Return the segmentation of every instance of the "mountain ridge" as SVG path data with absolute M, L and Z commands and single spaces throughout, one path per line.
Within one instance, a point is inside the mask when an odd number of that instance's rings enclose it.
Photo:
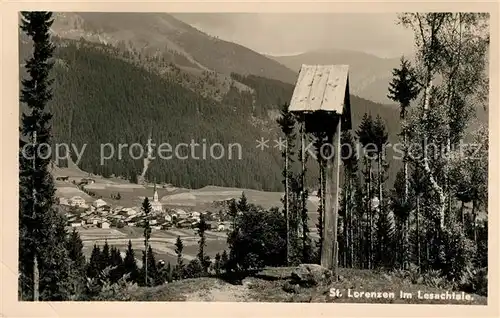
M 341 49 L 319 49 L 294 55 L 278 56 L 267 55 L 268 57 L 293 70 L 299 72 L 301 64 L 342 64 L 349 65 L 350 69 L 350 79 L 351 93 L 360 97 L 371 100 L 378 103 L 391 104 L 395 103 L 387 97 L 388 87 L 390 81 L 392 77 L 392 69 L 398 67 L 400 62 L 400 58 L 383 58 L 364 52 Z
M 241 45 L 219 39 L 208 35 L 166 13 L 115 13 L 79 12 L 77 13 L 57 13 L 52 28 L 52 32 L 60 37 L 78 40 L 82 38 L 95 43 L 110 44 L 123 50 L 128 50 L 148 57 L 163 56 L 171 60 L 173 55 L 182 55 L 185 59 L 185 66 L 205 71 L 215 71 L 222 74 L 228 75 L 233 72 L 245 75 L 251 74 L 279 80 L 293 84 L 296 78 L 295 72 L 271 59 Z

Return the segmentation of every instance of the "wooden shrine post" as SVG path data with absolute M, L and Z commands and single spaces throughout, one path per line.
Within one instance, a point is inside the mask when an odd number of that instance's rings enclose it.
M 323 238 L 320 261 L 322 266 L 332 270 L 334 279 L 337 280 L 338 256 L 338 247 L 337 234 L 339 203 L 339 182 L 341 138 L 341 131 L 351 129 L 350 103 L 349 94 L 348 65 L 302 65 L 288 111 L 304 114 L 306 133 L 317 132 L 326 132 L 328 142 L 318 156 L 323 156 L 326 162 L 325 177 L 326 181 L 324 192 L 325 202 L 323 220 Z
M 334 276 L 337 272 L 338 262 L 338 245 L 337 236 L 339 201 L 339 187 L 340 153 L 340 146 L 341 124 L 340 116 L 334 116 L 332 125 L 336 127 L 334 135 L 329 137 L 328 139 L 333 141 L 330 148 L 332 149 L 333 153 L 326 157 L 325 186 L 325 203 L 323 220 L 324 222 L 324 231 L 321 255 L 321 264 L 323 267 L 332 269 Z

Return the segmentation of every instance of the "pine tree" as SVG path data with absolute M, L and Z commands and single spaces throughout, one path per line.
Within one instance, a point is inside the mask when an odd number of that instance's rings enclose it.
M 228 255 L 226 251 L 227 250 L 224 250 L 221 256 L 221 268 L 227 273 L 229 270 L 228 266 L 229 260 Z
M 183 278 L 184 268 L 184 263 L 182 253 L 184 245 L 180 236 L 178 236 L 175 245 L 175 252 L 177 256 L 177 263 L 174 272 L 174 278 L 177 279 L 181 279 Z
M 29 36 L 33 42 L 33 55 L 27 60 L 25 65 L 29 78 L 22 80 L 20 102 L 27 106 L 28 111 L 22 114 L 19 145 L 19 273 L 19 288 L 21 300 L 63 300 L 70 296 L 66 290 L 70 284 L 71 264 L 66 247 L 67 233 L 62 226 L 62 232 L 56 229 L 63 220 L 54 207 L 56 203 L 53 179 L 49 171 L 50 157 L 48 153 L 51 142 L 51 113 L 47 111 L 46 106 L 52 98 L 51 86 L 53 81 L 49 78 L 53 63 L 52 58 L 54 47 L 51 42 L 49 30 L 53 22 L 51 12 L 22 12 L 21 30 Z
M 87 266 L 87 277 L 91 278 L 95 278 L 98 277 L 102 269 L 102 263 L 101 259 L 102 255 L 99 247 L 95 244 L 93 248 L 89 262 Z
M 215 258 L 214 268 L 216 275 L 220 275 L 222 266 L 221 265 L 221 257 L 220 253 L 216 253 Z
M 383 194 L 384 190 L 383 188 L 384 176 L 385 156 L 386 154 L 385 149 L 388 139 L 388 133 L 385 127 L 385 125 L 381 117 L 378 114 L 374 122 L 373 129 L 374 144 L 376 145 L 377 151 L 377 189 L 378 191 L 379 205 L 382 210 L 384 201 Z
M 100 269 L 102 270 L 109 266 L 112 266 L 111 259 L 110 249 L 108 243 L 106 239 L 102 250 L 100 260 Z
M 205 254 L 206 240 L 205 233 L 207 229 L 208 231 L 208 225 L 206 221 L 205 220 L 205 216 L 201 214 L 200 221 L 198 224 L 197 230 L 199 238 L 200 238 L 198 242 L 199 246 L 199 251 L 197 255 L 197 257 L 203 269 L 205 275 L 206 274 L 208 273 L 208 269 L 210 265 L 210 260 L 209 256 Z
M 172 282 L 173 278 L 172 267 L 170 262 L 168 262 L 166 269 L 166 280 L 168 283 Z
M 354 179 L 356 181 L 358 165 L 358 159 L 353 138 L 349 131 L 345 131 L 341 137 L 341 142 L 342 146 L 341 151 L 342 160 L 344 167 L 344 190 L 343 192 L 344 196 L 343 200 L 344 206 L 343 208 L 344 212 L 344 235 L 344 266 L 348 265 L 352 267 L 354 262 L 353 229 L 354 197 Z
M 123 275 L 123 269 L 124 271 L 123 264 L 123 260 L 120 254 L 120 252 L 116 247 L 112 246 L 110 250 L 110 255 L 109 259 L 110 261 L 109 266 L 111 266 L 110 279 L 112 283 L 116 283 Z
M 280 116 L 277 120 L 277 122 L 280 127 L 282 132 L 285 136 L 286 140 L 285 146 L 281 153 L 285 161 L 283 173 L 285 191 L 284 202 L 284 212 L 287 224 L 287 257 L 286 255 L 287 264 L 290 264 L 292 251 L 291 250 L 291 240 L 290 236 L 291 232 L 290 223 L 290 179 L 292 175 L 290 166 L 291 162 L 292 150 L 294 146 L 293 142 L 295 122 L 294 116 L 288 110 L 289 105 L 284 103 L 280 111 Z
M 83 244 L 77 231 L 74 228 L 67 242 L 68 257 L 73 261 L 71 266 L 73 275 L 74 293 L 77 295 L 83 291 L 83 287 L 85 282 L 86 272 L 86 261 L 85 257 L 83 253 Z
M 409 228 L 409 219 L 412 206 L 411 201 L 405 198 L 405 181 L 404 172 L 401 171 L 396 174 L 396 179 L 394 183 L 394 187 L 391 192 L 391 208 L 394 214 L 396 223 L 396 236 L 398 240 L 398 244 L 396 252 L 399 264 L 401 265 L 403 269 L 407 269 L 409 262 L 409 244 L 408 237 L 410 229 Z
M 143 252 L 143 258 L 142 256 L 144 274 L 143 272 L 144 282 L 145 286 L 153 286 L 159 284 L 161 280 L 158 274 L 155 257 L 153 252 L 151 246 L 149 246 L 147 252 L 147 254 Z M 147 275 L 146 272 L 146 268 L 147 270 Z
M 305 127 L 305 117 L 298 115 L 296 120 L 300 125 L 300 153 L 298 153 L 298 160 L 301 164 L 301 169 L 299 177 L 299 181 L 298 194 L 300 198 L 300 208 L 299 229 L 301 238 L 302 250 L 301 259 L 302 263 L 309 263 L 312 256 L 312 250 L 311 241 L 309 236 L 308 215 L 307 203 L 309 194 L 306 185 L 306 178 L 308 154 L 306 147 L 307 137 Z
M 242 194 L 237 204 L 238 211 L 243 212 L 247 211 L 248 209 L 248 201 L 246 196 L 244 192 L 242 192 Z
M 411 102 L 416 99 L 420 90 L 414 70 L 409 61 L 402 56 L 400 61 L 401 61 L 399 69 L 395 68 L 392 72 L 393 76 L 392 80 L 389 85 L 389 91 L 388 98 L 400 104 L 400 118 L 402 122 L 402 129 L 401 134 L 403 138 L 404 155 L 403 159 L 404 167 L 404 177 L 405 183 L 404 200 L 408 200 L 408 189 L 409 185 L 407 149 L 408 145 L 407 136 L 408 135 L 405 123 L 408 107 L 410 107 Z
M 376 257 L 378 266 L 381 266 L 385 268 L 392 268 L 394 263 L 394 230 L 393 221 L 390 214 L 387 209 L 381 209 L 378 216 L 376 224 L 377 246 L 377 257 Z
M 372 190 L 373 174 L 373 155 L 366 152 L 376 150 L 378 149 L 373 149 L 375 137 L 374 136 L 374 124 L 371 115 L 365 113 L 362 119 L 362 121 L 356 133 L 360 142 L 364 148 L 364 162 L 365 168 L 364 175 L 366 192 L 365 193 L 366 210 L 368 214 L 368 221 L 366 225 L 366 229 L 368 244 L 367 265 L 370 270 L 372 267 L 373 239 L 373 219 L 374 221 L 372 205 L 373 194 Z
M 120 250 L 113 246 L 111 249 L 110 256 L 110 260 L 111 266 L 120 266 L 123 264 L 123 260 L 120 253 Z
M 228 215 L 231 217 L 233 225 L 233 229 L 235 227 L 237 214 L 238 214 L 238 205 L 235 199 L 231 199 L 228 206 Z
M 415 244 L 414 253 L 414 258 L 417 265 L 420 271 L 422 265 L 421 253 L 422 254 L 421 242 L 424 236 L 421 232 L 421 225 L 423 220 L 420 219 L 421 215 L 421 203 L 423 195 L 431 191 L 424 174 L 422 170 L 418 165 L 413 170 L 410 175 L 410 203 L 407 204 L 407 208 L 409 211 L 412 207 L 415 211 L 414 213 L 415 217 L 415 225 L 414 246 Z M 408 239 L 405 238 L 405 244 Z M 406 228 L 409 230 L 408 225 Z M 414 201 L 413 205 L 411 201 Z M 425 232 L 431 232 L 430 230 Z M 427 256 L 427 261 L 429 260 Z M 409 215 L 409 212 L 406 213 Z
M 400 69 L 396 68 L 392 70 L 393 78 L 389 85 L 389 92 L 388 97 L 392 100 L 399 103 L 400 107 L 400 119 L 402 123 L 401 133 L 404 153 L 403 156 L 403 191 L 397 195 L 402 195 L 402 201 L 399 197 L 395 199 L 398 201 L 396 209 L 399 214 L 398 220 L 403 223 L 400 231 L 403 235 L 403 239 L 401 247 L 398 252 L 403 256 L 407 254 L 408 243 L 409 219 L 409 212 L 408 208 L 411 204 L 409 201 L 409 182 L 408 159 L 408 128 L 406 124 L 407 110 L 410 106 L 412 101 L 416 99 L 420 90 L 414 70 L 409 61 L 402 55 L 400 62 Z M 401 258 L 403 268 L 407 268 L 407 264 L 408 257 Z
M 144 259 L 149 247 L 149 241 L 151 234 L 151 229 L 149 219 L 149 215 L 152 209 L 148 197 L 145 197 L 145 198 L 142 205 L 142 209 L 145 215 L 144 220 L 144 237 L 145 249 L 143 253 L 143 255 Z M 145 269 L 144 273 L 145 285 L 149 287 L 148 274 L 148 266 L 149 266 L 148 262 L 144 262 L 143 265 Z
M 135 256 L 134 249 L 133 251 L 131 240 L 129 240 L 128 245 L 128 246 L 125 257 L 123 263 L 123 274 L 130 274 L 130 275 L 129 279 L 135 283 L 138 279 L 138 268 Z
M 387 97 L 394 101 L 399 103 L 400 107 L 400 119 L 405 121 L 407 109 L 412 101 L 417 97 L 420 89 L 415 76 L 414 70 L 410 62 L 403 55 L 400 60 L 400 68 L 394 68 L 392 72 L 393 77 L 389 85 L 389 93 Z

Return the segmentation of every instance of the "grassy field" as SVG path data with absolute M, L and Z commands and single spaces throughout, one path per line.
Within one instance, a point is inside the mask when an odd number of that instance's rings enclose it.
M 89 259 L 94 245 L 95 244 L 101 247 L 107 242 L 110 247 L 113 246 L 119 249 L 123 254 L 127 249 L 129 240 L 131 241 L 135 254 L 137 260 L 140 261 L 144 250 L 143 229 L 138 227 L 125 227 L 120 229 L 99 229 L 101 228 L 87 229 L 79 228 L 78 230 L 84 244 L 83 252 L 87 259 Z M 184 258 L 188 261 L 195 258 L 198 251 L 198 242 L 199 238 L 193 229 L 174 229 L 170 230 L 153 230 L 150 243 L 157 261 L 164 260 L 166 263 L 171 262 L 173 265 L 176 261 L 175 246 L 175 242 L 178 236 L 182 238 L 184 246 L 183 254 Z M 207 232 L 206 237 L 207 238 L 205 252 L 208 255 L 213 259 L 217 253 L 222 253 L 227 247 L 226 238 L 223 233 L 217 232 Z
M 340 269 L 339 272 L 342 278 L 339 282 L 309 288 L 292 286 L 289 281 L 292 268 L 269 268 L 245 278 L 238 283 L 231 283 L 218 278 L 204 278 L 183 280 L 151 288 L 140 287 L 131 294 L 132 300 L 139 301 L 207 301 L 282 302 L 346 303 L 440 304 L 487 305 L 487 298 L 479 295 L 471 295 L 471 300 L 439 300 L 419 299 L 419 293 L 422 297 L 426 293 L 444 293 L 452 291 L 419 284 L 415 284 L 393 276 L 388 273 L 367 270 L 347 269 Z M 395 298 L 384 298 L 348 297 L 348 289 L 353 293 L 370 292 L 395 293 Z M 342 295 L 341 297 L 332 297 L 330 292 L 331 288 L 339 289 Z M 400 290 L 413 297 L 400 298 Z

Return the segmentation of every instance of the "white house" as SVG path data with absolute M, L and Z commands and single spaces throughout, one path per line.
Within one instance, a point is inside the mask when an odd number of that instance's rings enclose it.
M 132 208 L 125 208 L 121 210 L 122 212 L 126 213 L 127 216 L 133 216 L 138 213 L 137 212 L 137 211 Z
M 62 205 L 71 205 L 68 199 L 63 197 L 60 197 L 59 200 L 59 204 Z
M 99 208 L 104 207 L 108 205 L 105 201 L 101 199 L 99 199 L 95 200 L 92 204 L 95 208 Z
M 199 223 L 201 219 L 199 218 L 201 217 L 192 217 L 191 220 L 195 223 Z
M 198 212 L 195 211 L 191 212 L 191 217 L 193 218 L 197 218 L 199 219 L 201 214 Z
M 110 223 L 106 221 L 99 223 L 99 227 L 105 229 L 109 229 L 110 227 Z
M 80 207 L 84 207 L 86 206 L 85 201 L 82 197 L 78 196 L 73 196 L 69 201 L 69 202 L 71 206 Z
M 184 219 L 188 217 L 188 213 L 185 211 L 181 209 L 175 209 L 175 215 L 180 219 Z
M 87 219 L 87 224 L 92 224 L 97 225 L 99 223 L 99 219 L 97 218 L 91 218 Z
M 172 216 L 169 214 L 165 214 L 164 217 L 165 221 L 171 222 L 172 220 Z
M 80 227 L 82 226 L 82 222 L 73 222 L 72 224 L 71 222 L 71 227 L 76 228 L 76 227 Z

